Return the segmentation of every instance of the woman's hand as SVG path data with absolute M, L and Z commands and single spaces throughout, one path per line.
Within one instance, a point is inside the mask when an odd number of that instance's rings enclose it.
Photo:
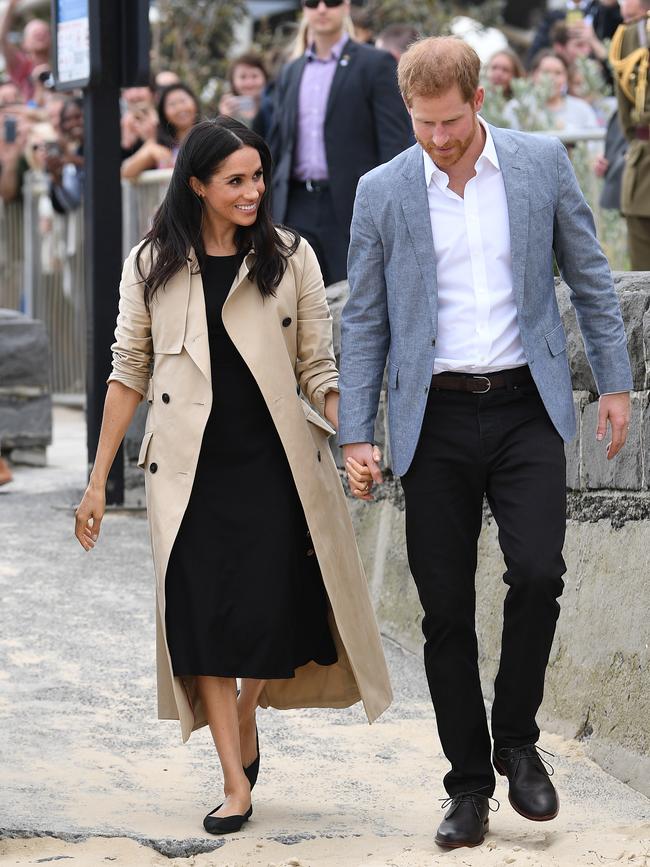
M 88 486 L 80 503 L 75 512 L 75 535 L 82 546 L 87 552 L 93 548 L 98 539 L 101 523 L 105 510 L 105 486 L 91 483 Z

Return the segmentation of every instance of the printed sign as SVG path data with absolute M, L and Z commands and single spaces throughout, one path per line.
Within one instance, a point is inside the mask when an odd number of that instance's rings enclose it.
M 90 72 L 89 19 L 88 0 L 56 0 L 56 14 L 57 85 L 62 88 L 83 87 L 88 83 Z

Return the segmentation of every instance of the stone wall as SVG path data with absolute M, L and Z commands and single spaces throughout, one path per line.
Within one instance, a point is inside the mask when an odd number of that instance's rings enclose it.
M 560 620 L 548 670 L 546 696 L 538 719 L 546 729 L 582 739 L 589 754 L 608 771 L 650 796 L 650 511 L 650 413 L 648 395 L 650 380 L 650 274 L 625 273 L 614 275 L 628 336 L 634 379 L 633 408 L 628 445 L 614 462 L 606 462 L 604 444 L 595 442 L 597 404 L 594 385 L 565 285 L 558 283 L 558 294 L 574 381 L 579 432 L 575 441 L 567 447 L 569 503 L 567 539 L 564 553 L 568 568 Z M 400 485 L 389 473 L 374 504 L 349 502 L 382 631 L 410 650 L 419 652 L 422 642 L 420 629 L 421 609 L 407 565 L 404 535 L 404 505 Z M 493 518 L 486 507 L 480 540 L 477 579 L 477 626 L 485 696 L 491 699 L 498 664 L 505 586 L 501 578 L 504 568 Z M 338 320 L 347 289 L 344 283 L 329 288 L 333 316 Z M 377 440 L 383 440 L 383 406 L 378 421 Z
M 13 463 L 44 465 L 46 458 L 46 446 L 51 443 L 52 427 L 52 412 L 49 379 L 49 341 L 44 324 L 15 311 L 0 309 L 0 444 L 3 454 L 8 455 Z

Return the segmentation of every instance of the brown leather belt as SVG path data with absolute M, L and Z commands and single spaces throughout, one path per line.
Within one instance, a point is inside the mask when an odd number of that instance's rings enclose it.
M 650 141 L 650 128 L 649 124 L 644 126 L 637 126 L 635 129 L 635 139 L 643 141 Z
M 431 389 L 454 390 L 478 394 L 483 394 L 495 389 L 507 388 L 514 389 L 522 385 L 532 383 L 533 379 L 528 366 L 486 374 L 452 373 L 437 374 L 432 377 L 431 384 Z

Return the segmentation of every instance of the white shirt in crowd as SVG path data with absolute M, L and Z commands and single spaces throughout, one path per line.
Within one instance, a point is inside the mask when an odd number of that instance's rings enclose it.
M 427 153 L 423 150 L 424 168 L 437 268 L 438 302 L 438 326 L 434 374 L 449 371 L 484 373 L 523 366 L 526 362 L 517 321 L 517 311 L 513 291 L 509 217 L 504 183 L 491 133 L 484 121 L 478 118 L 486 132 L 485 146 L 476 164 L 476 175 L 467 183 L 463 199 L 448 188 L 449 176 L 437 167 Z

